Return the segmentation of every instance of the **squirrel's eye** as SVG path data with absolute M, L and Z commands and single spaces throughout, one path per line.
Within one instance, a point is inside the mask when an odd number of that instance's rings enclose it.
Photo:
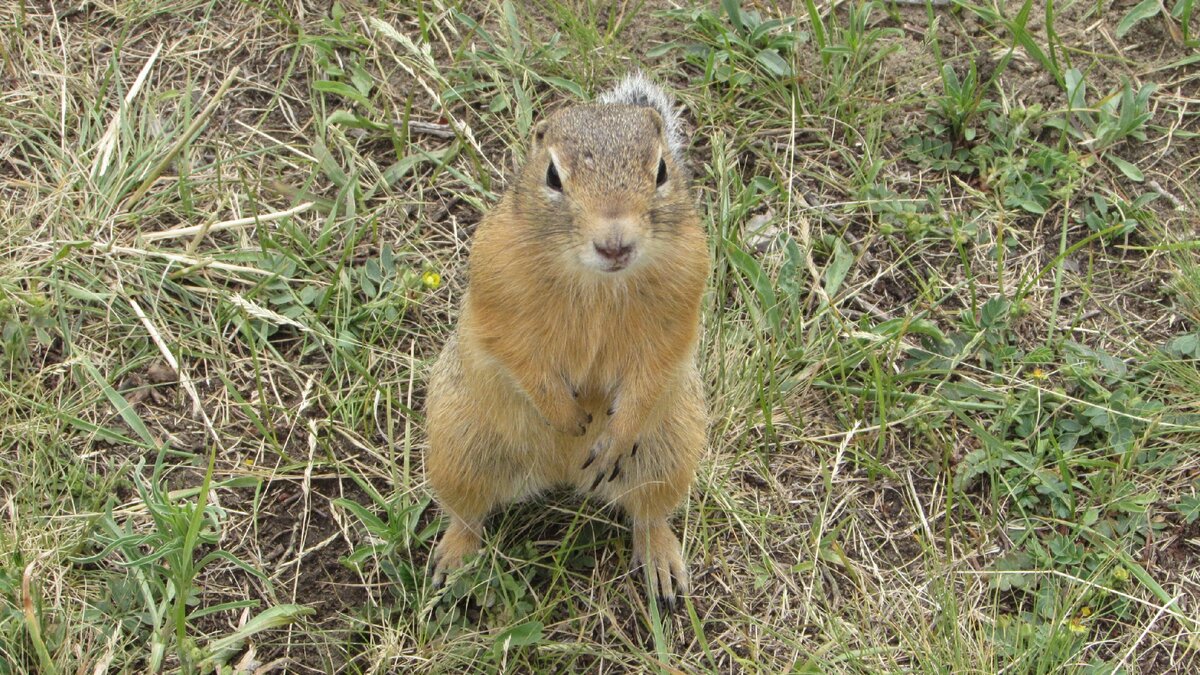
M 658 168 L 656 180 L 656 185 L 659 187 L 663 186 L 667 180 L 667 167 L 665 163 L 665 160 L 660 158 L 660 162 Z
M 547 171 L 546 178 L 546 185 L 553 190 L 558 192 L 562 192 L 562 185 L 560 177 L 553 161 L 550 161 Z

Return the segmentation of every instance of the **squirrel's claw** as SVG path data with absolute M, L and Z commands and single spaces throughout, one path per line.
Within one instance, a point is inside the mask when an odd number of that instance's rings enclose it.
M 613 469 L 611 473 L 608 478 L 608 482 L 612 482 L 615 478 L 619 476 L 620 472 L 620 456 L 614 463 Z
M 602 437 L 596 440 L 591 447 L 585 461 L 579 469 L 585 470 L 595 462 L 602 455 L 607 455 L 612 445 L 612 440 L 602 435 Z M 600 473 L 604 473 L 608 470 L 606 469 Z
M 659 595 L 655 597 L 661 611 L 665 613 L 675 613 L 677 605 L 675 596 L 673 595 L 665 596 Z
M 611 439 L 603 437 L 593 444 L 590 450 L 587 458 L 581 468 L 581 470 L 586 470 L 591 466 L 603 455 L 607 455 L 612 445 Z M 602 461 L 597 468 L 599 469 L 589 489 L 590 491 L 594 491 L 598 487 L 605 477 L 608 472 L 607 463 Z
M 626 453 L 615 448 L 612 439 L 600 439 L 593 445 L 581 467 L 581 471 L 592 467 L 597 472 L 589 489 L 593 491 L 603 482 L 612 482 L 621 476 L 622 472 L 621 462 L 625 457 Z M 627 457 L 632 459 L 636 454 L 639 444 L 633 443 Z

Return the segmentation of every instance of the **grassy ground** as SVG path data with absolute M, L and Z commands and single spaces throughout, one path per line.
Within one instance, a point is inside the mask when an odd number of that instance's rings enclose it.
M 970 0 L 762 3 L 678 9 L 666 2 L 415 3 L 179 0 L 15 1 L 0 7 L 0 400 L 0 672 L 206 671 L 373 672 L 1197 672 L 1200 660 L 1200 14 L 1191 0 Z M 496 516 L 481 560 L 443 594 L 429 588 L 426 561 L 440 521 L 421 478 L 423 374 L 452 327 L 474 224 L 502 190 L 532 122 L 639 65 L 671 86 L 686 109 L 694 170 L 716 260 L 701 346 L 714 420 L 707 458 L 679 520 L 695 593 L 675 616 L 646 604 L 620 515 L 558 493 Z

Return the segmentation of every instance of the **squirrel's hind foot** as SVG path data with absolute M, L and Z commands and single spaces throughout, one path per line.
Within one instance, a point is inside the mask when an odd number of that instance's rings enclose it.
M 445 581 L 448 575 L 464 565 L 466 558 L 478 552 L 482 543 L 478 530 L 457 519 L 453 519 L 447 530 L 443 535 L 434 552 L 434 570 L 432 582 L 434 588 L 440 587 Z
M 689 580 L 687 568 L 682 556 L 682 550 L 678 540 L 664 519 L 643 524 L 635 524 L 633 528 L 634 569 L 640 567 L 648 579 L 656 602 L 661 606 L 673 612 L 676 607 L 676 595 L 686 595 L 689 591 Z

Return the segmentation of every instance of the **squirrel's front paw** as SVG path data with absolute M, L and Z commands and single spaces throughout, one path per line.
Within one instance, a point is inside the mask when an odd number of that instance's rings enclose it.
M 542 413 L 547 424 L 560 433 L 570 436 L 582 436 L 586 433 L 588 425 L 592 422 L 592 415 L 585 410 L 572 399 L 558 411 L 549 415 Z
M 588 455 L 580 470 L 587 470 L 590 466 L 597 472 L 590 489 L 594 490 L 605 480 L 611 482 L 620 476 L 622 459 L 635 457 L 638 450 L 638 442 L 619 442 L 607 433 L 603 433 L 590 448 Z

